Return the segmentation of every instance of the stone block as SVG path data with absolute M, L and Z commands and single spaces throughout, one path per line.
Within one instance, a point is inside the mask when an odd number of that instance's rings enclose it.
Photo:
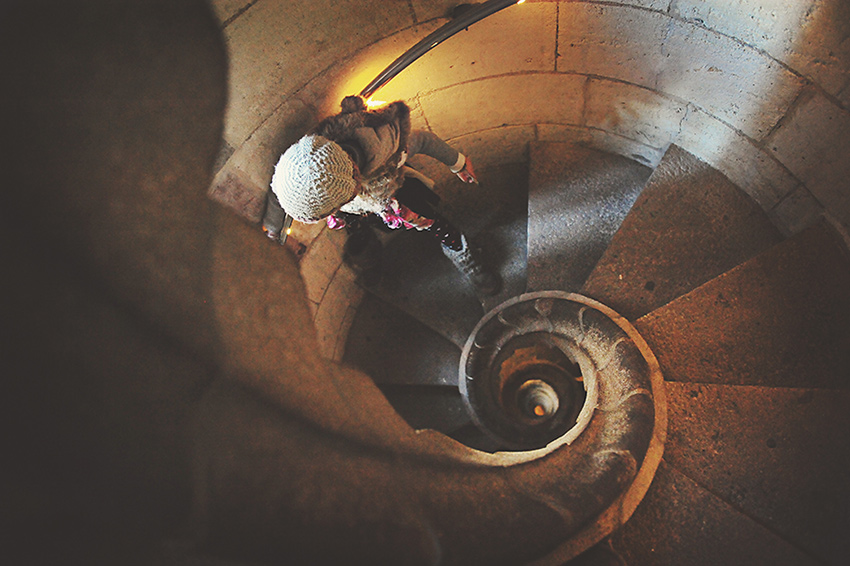
M 450 144 L 466 155 L 472 156 L 475 167 L 480 169 L 510 163 L 526 163 L 528 158 L 528 143 L 535 139 L 535 133 L 534 126 L 510 126 L 494 128 L 465 135 L 449 140 Z
M 653 168 L 657 166 L 663 156 L 665 149 L 655 148 L 619 135 L 600 130 L 590 128 L 541 124 L 538 128 L 538 141 L 570 142 L 612 153 L 618 154 Z
M 850 27 L 850 4 L 841 0 L 814 0 L 779 4 L 771 0 L 674 0 L 671 6 L 671 13 L 737 39 L 767 53 L 803 75 L 811 78 L 832 95 L 838 94 L 850 69 L 850 45 L 846 40 Z
M 347 57 L 334 62 L 298 91 L 298 97 L 316 107 L 318 115 L 323 117 L 340 111 L 340 102 L 345 96 L 358 94 L 374 79 L 410 47 L 439 27 L 441 20 L 435 20 L 407 28 L 382 39 Z M 380 89 L 370 98 L 376 102 L 400 100 L 414 101 L 419 92 L 419 86 L 405 70 Z
M 274 167 L 283 152 L 319 121 L 313 109 L 294 97 L 283 102 L 250 136 L 233 154 L 228 161 L 228 165 L 240 169 L 258 186 L 268 189 L 274 171 Z
M 403 81 L 415 85 L 418 92 L 426 92 L 444 88 L 462 82 L 509 73 L 541 71 L 553 71 L 555 64 L 556 17 L 556 3 L 538 3 L 502 10 L 458 33 L 430 51 L 405 70 Z
M 787 237 L 798 233 L 815 223 L 822 216 L 824 211 L 822 205 L 815 199 L 804 185 L 800 184 L 768 212 L 768 216 L 776 227 Z
M 459 4 L 456 0 L 413 0 L 409 2 L 414 13 L 417 22 L 421 22 L 437 18 L 445 18 L 447 22 L 453 8 Z
M 300 88 L 329 66 L 329 62 L 344 59 L 385 36 L 387 31 L 407 27 L 413 19 L 407 3 L 394 2 L 382 4 L 380 10 L 353 9 L 350 4 L 324 0 L 315 0 L 311 2 L 257 2 L 223 30 L 229 53 L 229 104 L 225 119 L 225 139 L 237 148 L 281 102 L 290 93 Z
M 569 124 L 580 124 L 585 77 L 548 73 L 504 76 L 473 81 L 421 96 L 420 100 L 424 113 L 436 134 L 446 138 L 452 138 L 502 125 L 520 125 L 540 123 Z
M 803 87 L 803 79 L 789 71 L 773 59 L 732 39 L 691 24 L 673 20 L 667 28 L 660 50 L 661 63 L 655 89 L 693 103 L 756 140 L 762 139 L 785 113 Z
M 222 27 L 252 5 L 251 0 L 210 0 L 210 4 L 217 19 Z
M 557 71 L 581 73 L 614 78 L 652 88 L 655 84 L 663 56 L 661 50 L 671 18 L 659 13 L 625 6 L 572 2 L 559 4 L 558 58 Z
M 356 276 L 350 268 L 344 264 L 339 266 L 330 282 L 314 316 L 313 320 L 317 335 L 317 339 L 321 355 L 326 358 L 336 360 L 341 359 L 335 357 L 340 343 L 344 344 L 353 319 L 353 314 L 363 296 L 363 291 L 356 285 Z
M 307 299 L 320 305 L 328 288 L 342 262 L 342 251 L 341 246 L 334 242 L 330 230 L 324 230 L 308 249 L 301 262 L 301 273 L 306 289 Z
M 850 226 L 850 142 L 850 112 L 837 106 L 820 93 L 812 92 L 803 97 L 797 105 L 766 142 L 768 148 L 792 173 L 802 180 L 815 198 L 845 226 Z
M 681 131 L 675 143 L 719 170 L 740 188 L 746 192 L 766 210 L 770 209 L 799 185 L 799 181 L 780 163 L 770 154 L 760 148 L 750 139 L 716 118 L 693 106 L 689 106 L 687 115 L 683 121 Z
M 677 135 L 686 112 L 686 104 L 647 89 L 616 81 L 592 79 L 589 83 L 586 99 L 585 121 L 588 127 L 595 128 L 640 142 L 655 148 L 666 148 Z
M 265 208 L 265 189 L 253 182 L 241 171 L 231 166 L 219 172 L 215 178 L 208 192 L 211 199 L 230 208 L 240 216 L 254 223 L 260 222 Z

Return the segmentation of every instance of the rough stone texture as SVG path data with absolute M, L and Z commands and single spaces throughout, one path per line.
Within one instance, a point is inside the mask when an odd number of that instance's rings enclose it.
M 798 233 L 815 223 L 825 213 L 822 205 L 814 198 L 805 186 L 800 185 L 772 209 L 768 213 L 774 225 L 780 229 L 786 237 Z
M 458 3 L 454 0 L 410 0 L 410 4 L 414 12 L 418 22 L 429 19 L 436 18 L 447 18 L 452 10 Z
M 551 143 L 533 145 L 529 184 L 528 269 L 528 290 L 578 290 L 588 276 L 637 197 L 650 173 L 648 168 L 619 156 L 564 144 Z
M 342 264 L 342 251 L 345 237 L 344 233 L 326 229 L 316 239 L 305 254 L 301 262 L 301 273 L 305 284 L 308 300 L 318 305 L 323 299 L 330 283 Z
M 553 71 L 555 66 L 556 4 L 548 2 L 509 7 L 475 24 L 446 40 L 407 68 L 399 78 L 407 85 L 416 85 L 411 94 L 426 93 L 460 83 L 508 73 Z M 395 88 L 394 82 L 375 97 L 386 101 Z
M 782 123 L 766 143 L 772 152 L 799 178 L 804 182 L 809 190 L 827 210 L 831 211 L 845 226 L 850 225 L 850 161 L 847 157 L 850 153 L 850 111 L 841 109 L 818 93 L 803 98 L 795 109 Z
M 589 127 L 596 128 L 640 142 L 655 148 L 666 148 L 678 133 L 687 110 L 685 104 L 660 95 L 656 92 L 629 84 L 614 81 L 591 79 L 586 94 L 585 124 Z
M 683 384 L 668 382 L 667 387 L 669 426 L 664 459 L 677 469 L 740 511 L 825 563 L 841 564 L 850 549 L 846 534 L 850 528 L 850 407 L 850 392 L 846 391 Z
M 656 355 L 667 380 L 690 382 L 801 387 L 850 388 L 850 294 L 850 262 L 840 240 L 825 223 L 821 222 L 684 296 L 638 320 L 635 324 Z
M 213 181 L 209 191 L 210 198 L 232 209 L 235 213 L 253 223 L 260 223 L 265 207 L 266 189 L 251 182 L 244 173 L 232 167 L 228 167 L 220 172 Z
M 457 386 L 460 348 L 406 313 L 368 293 L 360 306 L 348 336 L 346 351 L 343 361 L 361 370 L 370 376 L 377 384 Z
M 290 98 L 284 101 L 279 108 L 266 119 L 234 153 L 227 162 L 227 167 L 239 169 L 254 183 L 264 191 L 269 188 L 275 165 L 284 151 L 318 122 L 319 118 L 315 113 L 315 109 L 307 105 L 298 99 Z
M 288 93 L 297 90 L 336 61 L 385 36 L 389 30 L 404 28 L 411 23 L 412 16 L 407 3 L 391 2 L 374 11 L 352 8 L 349 4 L 325 0 L 303 3 L 258 1 L 223 30 L 229 54 L 229 101 L 225 122 L 225 140 L 237 147 L 276 109 Z
M 714 117 L 693 106 L 689 106 L 687 114 L 681 125 L 681 131 L 675 139 L 676 144 L 717 169 L 738 187 L 748 194 L 766 210 L 770 209 L 800 185 L 799 181 L 771 154 L 753 143 L 753 141 Z
M 617 233 L 582 289 L 582 293 L 601 301 L 629 319 L 634 319 L 693 289 L 779 241 L 779 235 L 759 208 L 718 172 L 678 147 L 672 145 L 662 162 L 652 175 Z
M 464 401 L 456 387 L 417 385 L 412 386 L 402 385 L 381 385 L 381 390 L 395 410 L 403 417 L 410 426 L 417 430 L 428 429 L 438 431 L 455 438 L 455 432 L 472 423 Z M 458 367 L 453 367 L 456 373 Z
M 754 139 L 762 139 L 785 113 L 804 84 L 802 80 L 773 60 L 756 51 L 733 40 L 692 25 L 674 21 L 667 30 L 659 55 L 663 60 L 656 83 L 652 86 L 660 91 L 688 101 L 700 107 Z M 699 53 L 699 60 L 694 60 L 694 53 Z
M 661 50 L 670 21 L 666 15 L 625 6 L 594 4 L 583 2 L 564 2 L 559 5 L 558 63 L 557 70 L 563 72 L 574 72 L 618 79 L 651 88 L 655 86 L 659 71 Z M 637 34 L 632 30 L 641 30 Z
M 499 127 L 453 138 L 447 140 L 451 145 L 466 155 L 471 156 L 475 167 L 483 171 L 492 167 L 504 164 L 527 163 L 528 159 L 528 144 L 535 139 L 535 131 L 532 125 L 516 126 Z
M 537 129 L 539 142 L 568 142 L 593 148 L 599 150 L 624 156 L 652 168 L 656 167 L 663 157 L 664 150 L 651 147 L 627 138 L 601 130 L 572 126 L 563 126 L 547 124 L 538 124 Z
M 231 19 L 237 16 L 254 4 L 258 0 L 210 0 L 210 4 L 222 28 L 229 23 Z
M 663 460 L 649 492 L 628 523 L 612 537 L 612 546 L 625 560 L 626 564 L 686 564 L 696 566 L 714 566 L 718 564 L 752 565 L 813 566 L 819 562 L 726 503 Z
M 768 0 L 673 0 L 671 7 L 672 13 L 733 37 L 764 51 L 803 75 L 810 77 L 833 95 L 837 95 L 850 68 L 850 53 L 846 39 L 849 31 L 850 13 L 847 3 L 841 0 L 807 0 L 779 7 Z
M 356 283 L 356 275 L 346 264 L 341 264 L 334 274 L 315 312 L 313 321 L 315 326 L 320 353 L 325 357 L 336 361 L 340 360 L 345 341 L 356 310 L 363 296 L 363 291 Z
M 425 114 L 435 133 L 443 137 L 449 138 L 491 128 L 495 121 L 501 125 L 521 125 L 542 122 L 568 124 L 581 124 L 584 77 L 546 73 L 541 75 L 537 73 L 484 79 L 461 84 L 430 94 L 421 96 L 420 100 Z M 529 96 L 531 92 L 540 96 Z

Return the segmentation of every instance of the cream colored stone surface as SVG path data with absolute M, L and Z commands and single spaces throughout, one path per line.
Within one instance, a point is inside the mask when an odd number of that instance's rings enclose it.
M 407 3 L 393 2 L 383 3 L 380 10 L 353 9 L 350 3 L 327 0 L 313 0 L 309 2 L 281 2 L 259 1 L 224 29 L 224 33 L 230 60 L 229 103 L 225 119 L 225 138 L 231 145 L 238 146 L 280 105 L 286 95 L 300 88 L 336 61 L 342 60 L 394 30 L 409 26 L 413 21 Z
M 336 358 L 340 342 L 344 342 L 353 319 L 352 313 L 356 310 L 363 296 L 363 291 L 356 283 L 356 276 L 347 265 L 341 264 L 335 273 L 313 318 L 321 355 L 326 358 L 338 361 L 342 358 Z
M 653 168 L 660 162 L 666 149 L 655 148 L 628 138 L 601 130 L 583 127 L 542 124 L 537 127 L 539 141 L 550 142 L 567 142 L 574 143 L 600 150 L 621 155 Z
M 724 123 L 691 105 L 682 125 L 682 130 L 675 143 L 721 171 L 735 184 L 749 194 L 767 211 L 789 194 L 800 182 L 771 155 L 755 145 L 752 141 Z
M 803 81 L 770 58 L 733 40 L 690 24 L 674 21 L 670 25 L 661 47 L 662 56 L 656 89 L 697 105 L 755 139 L 762 139 L 784 114 L 803 86 Z
M 766 143 L 772 153 L 803 181 L 814 196 L 825 208 L 846 226 L 850 225 L 850 112 L 838 107 L 818 92 L 810 92 L 804 97 Z
M 664 14 L 624 6 L 578 2 L 569 2 L 559 4 L 558 58 L 557 69 L 562 72 L 575 72 L 614 78 L 652 88 L 656 82 L 663 56 L 662 48 L 671 19 Z
M 556 5 L 548 3 L 539 3 L 511 7 L 499 12 L 446 40 L 407 68 L 399 78 L 406 84 L 416 85 L 417 92 L 424 93 L 466 81 L 509 73 L 554 70 L 556 27 Z M 383 100 L 395 88 L 395 84 L 380 93 Z
M 768 211 L 768 215 L 773 223 L 784 235 L 788 236 L 798 233 L 816 222 L 823 214 L 824 210 L 820 203 L 814 198 L 805 186 L 800 185 L 774 207 Z
M 423 112 L 434 132 L 444 138 L 451 138 L 500 125 L 519 125 L 536 123 L 577 124 L 581 119 L 585 78 L 581 76 L 545 73 L 539 74 L 513 75 L 465 83 L 420 97 Z
M 655 148 L 666 148 L 678 133 L 686 113 L 686 104 L 649 90 L 626 83 L 606 80 L 593 79 L 589 83 L 586 98 L 585 120 L 587 126 L 635 140 Z
M 287 100 L 259 126 L 257 130 L 237 149 L 227 162 L 226 167 L 234 167 L 244 171 L 253 182 L 262 187 L 268 188 L 274 171 L 274 167 L 283 152 L 317 123 L 319 118 L 314 114 L 313 109 L 304 104 L 301 100 L 295 98 Z
M 325 229 L 314 241 L 305 254 L 300 265 L 301 273 L 304 280 L 308 300 L 321 305 L 328 288 L 342 262 L 342 242 L 336 232 Z
M 803 75 L 811 78 L 835 96 L 844 85 L 844 79 L 850 70 L 850 43 L 846 40 L 850 32 L 850 4 L 843 0 L 799 0 L 792 2 L 777 0 L 674 0 L 671 12 L 680 17 L 695 21 L 721 33 L 736 38 L 765 52 Z
M 527 163 L 528 155 L 527 149 L 529 142 L 534 141 L 536 136 L 534 126 L 524 126 L 509 126 L 480 131 L 448 140 L 451 145 L 466 155 L 470 155 L 475 165 L 478 169 L 501 164 L 512 163 Z

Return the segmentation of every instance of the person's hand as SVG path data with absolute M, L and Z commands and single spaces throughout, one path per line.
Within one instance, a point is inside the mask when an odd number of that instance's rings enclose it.
M 467 183 L 472 183 L 479 184 L 475 174 L 471 160 L 468 156 L 466 159 L 463 168 L 455 174 L 464 182 Z

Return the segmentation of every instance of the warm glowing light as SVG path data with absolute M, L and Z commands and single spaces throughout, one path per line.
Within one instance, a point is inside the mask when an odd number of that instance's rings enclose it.
M 517 4 L 521 4 L 525 2 L 525 0 L 518 0 L 517 3 Z
M 536 405 L 533 410 L 536 416 L 544 416 L 546 413 L 546 409 L 541 405 Z M 521 1 L 518 3 L 522 3 L 522 0 Z
M 291 235 L 292 231 L 292 228 L 291 227 L 286 229 L 286 233 L 287 235 Z
M 373 98 L 369 98 L 366 102 L 367 107 L 372 108 L 384 105 L 387 103 L 386 101 L 376 100 L 371 99 Z

